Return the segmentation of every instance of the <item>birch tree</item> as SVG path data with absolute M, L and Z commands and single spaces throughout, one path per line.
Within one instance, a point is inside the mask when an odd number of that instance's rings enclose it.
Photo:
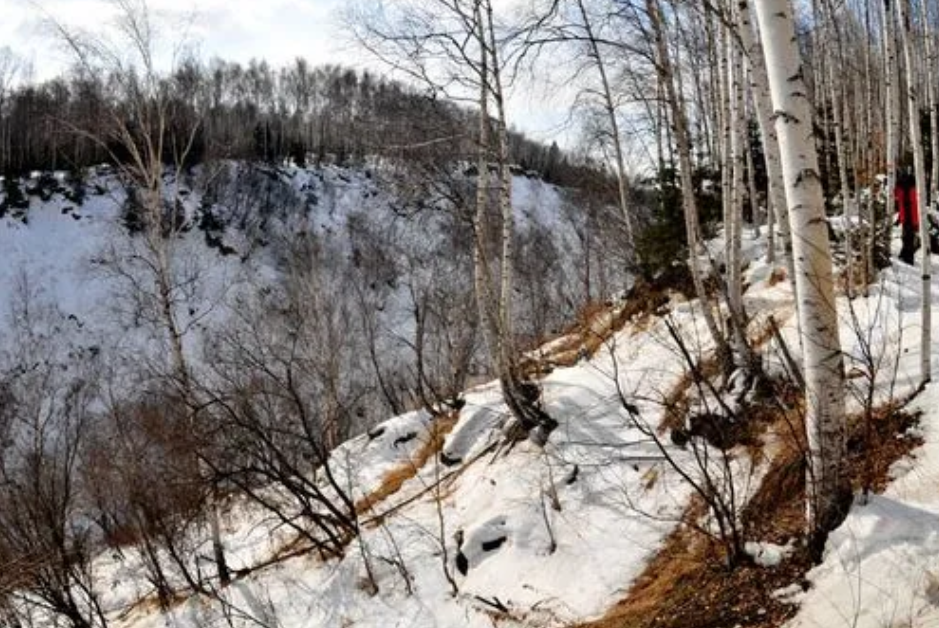
M 692 175 L 693 167 L 691 143 L 687 113 L 677 87 L 679 81 L 675 75 L 675 66 L 672 61 L 666 36 L 665 21 L 659 0 L 645 0 L 645 6 L 652 32 L 659 81 L 664 87 L 667 104 L 670 110 L 671 118 L 679 160 L 679 172 L 683 210 L 685 220 L 689 253 L 688 264 L 696 292 L 701 304 L 704 318 L 722 363 L 726 366 L 733 363 L 731 350 L 717 322 L 705 285 L 699 258 L 702 251 L 701 234 L 695 190 Z
M 936 128 L 939 124 L 939 102 L 937 102 L 937 87 L 934 80 L 927 78 L 925 84 L 927 107 L 929 114 L 930 140 L 930 151 L 934 158 L 932 159 L 929 186 L 929 198 L 935 201 L 939 195 L 939 159 L 934 157 L 939 155 L 939 133 Z M 939 56 L 934 33 L 930 33 L 930 15 L 928 2 L 923 1 L 920 6 L 920 17 L 924 30 L 924 55 L 927 71 L 926 77 L 937 68 L 937 60 Z M 924 243 L 929 241 L 924 239 Z
M 743 89 L 743 60 L 736 38 L 730 25 L 724 27 L 726 48 L 726 71 L 725 142 L 725 170 L 729 176 L 729 189 L 725 188 L 725 212 L 724 216 L 726 277 L 728 305 L 733 321 L 733 338 L 735 359 L 744 361 L 738 365 L 747 368 L 756 362 L 750 351 L 746 336 L 746 315 L 744 311 L 742 291 L 742 240 L 744 189 L 746 162 L 746 125 Z M 732 5 L 729 8 L 732 16 L 741 9 Z
M 929 205 L 929 188 L 926 181 L 925 159 L 920 120 L 920 91 L 922 83 L 917 72 L 917 53 L 914 49 L 914 38 L 912 18 L 908 5 L 908 0 L 897 0 L 896 5 L 907 78 L 907 97 L 909 109 L 909 123 L 910 141 L 913 153 L 919 216 L 921 248 L 922 290 L 921 311 L 921 366 L 920 381 L 923 386 L 931 380 L 931 257 L 929 249 L 929 234 L 927 212 Z
M 897 62 L 895 13 L 892 4 L 892 0 L 883 0 L 883 20 L 884 74 L 886 86 L 886 98 L 885 102 L 886 116 L 886 188 L 885 201 L 886 209 L 882 228 L 886 235 L 887 258 L 890 258 L 890 247 L 889 236 L 896 209 L 893 193 L 896 183 L 896 176 L 898 167 L 900 124 L 900 112 L 899 67 Z
M 602 98 L 604 112 L 610 127 L 610 139 L 614 152 L 619 206 L 624 222 L 626 237 L 626 245 L 629 250 L 628 254 L 631 258 L 635 250 L 635 221 L 628 207 L 628 186 L 626 168 L 618 117 L 618 110 L 609 77 L 608 66 L 593 27 L 593 21 L 586 8 L 584 0 L 576 0 L 577 8 L 582 21 L 584 32 L 589 49 L 589 55 L 595 64 L 600 83 L 600 94 Z
M 115 278 L 146 320 L 162 332 L 162 340 L 168 344 L 168 381 L 186 408 L 192 428 L 197 428 L 194 408 L 199 405 L 194 396 L 193 375 L 185 344 L 188 331 L 203 313 L 191 300 L 191 289 L 200 279 L 191 269 L 182 270 L 177 248 L 179 236 L 186 227 L 180 204 L 179 188 L 183 170 L 200 126 L 195 121 L 181 134 L 174 133 L 174 96 L 169 82 L 163 79 L 157 66 L 158 30 L 145 0 L 112 0 L 117 13 L 118 40 L 112 41 L 103 36 L 88 38 L 58 21 L 53 24 L 60 38 L 72 52 L 79 70 L 89 77 L 110 75 L 116 92 L 100 111 L 104 123 L 94 128 L 72 126 L 71 130 L 102 148 L 117 167 L 140 233 L 138 238 L 128 241 L 129 249 L 124 250 L 114 244 L 105 256 L 104 272 Z M 209 518 L 217 574 L 223 585 L 231 580 L 220 535 L 217 506 L 212 505 Z M 174 52 L 174 62 L 178 60 L 179 46 Z
M 492 0 L 437 0 L 427 3 L 400 0 L 387 5 L 362 2 L 348 20 L 358 41 L 374 54 L 433 90 L 476 106 L 476 191 L 473 211 L 474 251 L 474 283 L 479 314 L 492 368 L 501 383 L 504 398 L 513 418 L 506 430 L 507 437 L 513 439 L 529 435 L 541 443 L 557 424 L 538 406 L 538 387 L 524 380 L 518 368 L 513 328 L 514 217 L 512 203 L 512 178 L 509 160 L 508 125 L 505 104 L 505 47 L 498 34 Z M 489 218 L 498 215 L 499 227 L 494 230 Z M 497 243 L 492 241 L 493 231 L 498 231 Z
M 828 240 L 824 209 L 824 201 L 813 134 L 812 107 L 805 85 L 804 69 L 796 41 L 793 16 L 789 0 L 762 0 L 755 4 L 765 55 L 781 155 L 792 237 L 798 299 L 797 304 L 803 355 L 806 404 L 805 427 L 808 451 L 806 505 L 808 529 L 816 549 L 820 549 L 827 532 L 839 523 L 845 512 L 845 495 L 850 496 L 850 487 L 843 469 L 845 450 L 844 364 L 841 349 L 834 291 L 830 244 Z
M 847 66 L 845 57 L 842 30 L 838 25 L 838 16 L 830 3 L 826 2 L 823 14 L 823 36 L 826 50 L 833 44 L 834 48 L 833 54 L 824 56 L 831 56 L 837 63 L 826 63 L 820 76 L 828 86 L 827 93 L 830 103 L 838 172 L 838 179 L 845 233 L 845 257 L 846 291 L 849 298 L 854 296 L 853 237 L 855 226 L 853 219 L 855 215 L 853 197 L 849 183 L 848 170 L 849 152 L 846 145 L 846 122 L 848 115 L 845 104 L 846 96 L 845 79 L 838 81 L 835 75 L 836 71 L 844 73 Z M 825 89 L 819 89 L 819 94 L 825 94 Z
M 769 243 L 768 260 L 771 264 L 774 259 L 774 236 L 777 220 L 781 232 L 783 247 L 788 262 L 791 277 L 791 246 L 786 205 L 785 191 L 783 186 L 778 142 L 773 117 L 768 81 L 762 47 L 754 34 L 751 17 L 752 5 L 748 0 L 738 0 L 735 17 L 736 31 L 744 51 L 748 66 L 749 90 L 757 115 L 757 121 L 761 134 L 768 181 L 767 208 L 768 212 L 767 223 Z

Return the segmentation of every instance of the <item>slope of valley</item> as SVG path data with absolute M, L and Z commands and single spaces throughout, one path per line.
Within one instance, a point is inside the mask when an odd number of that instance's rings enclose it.
M 195 397 L 235 376 L 225 368 L 239 339 L 242 359 L 281 345 L 280 319 L 253 318 L 258 313 L 314 305 L 299 317 L 329 313 L 322 327 L 314 326 L 307 350 L 339 357 L 338 362 L 297 362 L 313 370 L 335 364 L 340 380 L 319 380 L 303 393 L 311 407 L 330 394 L 323 382 L 342 381 L 335 399 L 348 404 L 337 446 L 316 459 L 318 448 L 274 463 L 298 465 L 280 484 L 261 473 L 246 480 L 218 462 L 219 491 L 211 497 L 231 583 L 221 583 L 212 546 L 212 517 L 181 506 L 171 517 L 149 522 L 163 544 L 146 542 L 94 510 L 107 497 L 95 483 L 96 473 L 81 475 L 65 507 L 70 537 L 82 540 L 89 557 L 71 590 L 80 607 L 97 609 L 87 626 L 651 626 L 674 610 L 659 598 L 640 621 L 620 611 L 682 530 L 712 538 L 720 534 L 693 484 L 708 476 L 735 516 L 747 522 L 747 508 L 786 451 L 792 423 L 765 419 L 748 437 L 719 447 L 688 418 L 724 401 L 694 390 L 684 349 L 700 359 L 713 351 L 697 302 L 675 291 L 630 291 L 570 323 L 587 295 L 577 222 L 566 210 L 564 192 L 518 176 L 513 184 L 521 240 L 532 239 L 524 262 L 545 262 L 519 274 L 520 326 L 533 338 L 526 360 L 539 373 L 540 405 L 559 425 L 545 447 L 504 440 L 508 412 L 497 383 L 471 375 L 482 370 L 482 347 L 471 338 L 465 378 L 445 373 L 465 332 L 453 317 L 473 307 L 469 253 L 458 215 L 433 204 L 413 205 L 403 191 L 378 182 L 380 169 L 265 167 L 246 175 L 242 164 L 227 164 L 240 178 L 196 173 L 180 186 L 179 218 L 187 225 L 173 245 Z M 59 191 L 30 198 L 28 211 L 10 212 L 0 220 L 0 287 L 4 293 L 3 376 L 12 383 L 41 371 L 59 387 L 77 391 L 91 368 L 108 394 L 88 404 L 89 417 L 110 414 L 117 425 L 160 371 L 167 344 L 144 299 L 129 299 L 139 241 L 128 235 L 125 196 L 114 177 L 102 171 L 80 205 Z M 936 617 L 929 580 L 923 580 L 934 539 L 917 524 L 939 509 L 927 486 L 936 479 L 936 395 L 931 385 L 913 407 L 921 413 L 914 433 L 920 446 L 892 467 L 885 495 L 857 501 L 817 567 L 729 625 L 883 626 L 886 615 L 924 625 Z M 862 413 L 866 390 L 880 409 L 913 393 L 918 346 L 910 271 L 901 266 L 887 269 L 867 296 L 840 303 L 854 414 Z M 789 282 L 764 261 L 765 233 L 746 233 L 747 309 L 753 314 L 748 333 L 764 351 L 765 370 L 779 380 L 786 379 L 784 347 L 798 347 Z M 392 392 L 414 390 L 418 312 L 441 317 L 428 328 L 429 387 L 463 384 L 421 410 L 417 399 Z M 741 526 L 753 567 L 771 572 L 798 552 L 798 541 L 756 527 Z M 37 593 L 16 589 L 17 573 L 0 574 L 0 602 L 28 608 L 35 625 L 60 625 Z M 50 430 L 65 435 L 72 426 L 39 407 L 37 423 L 6 421 L 5 465 L 17 462 L 19 441 L 49 417 Z M 101 458 L 121 465 L 137 450 L 114 438 L 81 446 L 78 457 L 99 470 Z M 152 488 L 176 483 L 185 455 L 144 462 L 136 479 Z M 743 410 L 776 407 L 779 397 L 735 399 Z M 890 568 L 896 586 L 869 588 L 870 573 Z M 236 429 L 226 456 L 251 446 Z M 263 373 L 244 383 L 243 394 L 264 389 Z M 613 276 L 615 262 L 590 258 L 589 265 Z M 713 626 L 711 611 L 683 611 Z M 675 437 L 675 428 L 691 429 L 690 443 Z M 111 510 L 131 522 L 136 510 Z M 155 584 L 154 564 L 160 565 L 162 589 Z M 778 322 L 782 333 L 771 335 L 770 318 Z

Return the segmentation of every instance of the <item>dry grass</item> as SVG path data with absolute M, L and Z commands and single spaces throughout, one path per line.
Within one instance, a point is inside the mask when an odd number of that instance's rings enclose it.
M 373 510 L 375 506 L 400 490 L 401 486 L 408 480 L 416 476 L 419 471 L 430 459 L 441 451 L 446 437 L 456 425 L 459 417 L 457 412 L 451 412 L 434 418 L 431 424 L 428 437 L 409 460 L 386 473 L 378 487 L 355 504 L 355 511 L 360 515 Z
M 685 427 L 685 418 L 688 413 L 690 405 L 689 393 L 696 382 L 694 372 L 686 371 L 665 396 L 662 402 L 664 409 L 664 414 L 657 431 L 659 435 L 663 435 L 672 430 Z M 720 372 L 720 362 L 715 358 L 709 358 L 702 361 L 698 366 L 699 373 L 706 379 L 714 379 Z
M 151 615 L 161 612 L 165 609 L 174 609 L 180 607 L 190 599 L 191 593 L 188 590 L 184 591 L 175 591 L 169 600 L 165 601 L 165 606 L 159 599 L 155 592 L 127 605 L 123 610 L 121 614 L 121 618 L 126 618 L 132 615 L 137 615 L 144 616 Z
M 782 282 L 786 279 L 788 275 L 787 271 L 784 267 L 780 267 L 776 266 L 773 270 L 767 280 L 767 284 L 770 286 L 774 286 Z
M 870 283 L 874 280 L 869 276 L 866 266 L 858 256 L 850 262 L 850 273 L 847 263 L 842 262 L 837 271 L 835 284 L 837 293 L 847 295 L 849 292 L 853 294 L 861 294 L 866 293 Z M 842 242 L 837 245 L 843 247 L 844 243 Z
M 874 410 L 869 421 L 861 417 L 854 417 L 850 422 L 850 432 L 847 443 L 848 455 L 846 464 L 855 490 L 860 490 L 866 487 L 876 493 L 882 492 L 890 482 L 889 469 L 896 461 L 908 455 L 917 447 L 923 444 L 921 436 L 909 434 L 909 430 L 918 422 L 919 416 L 911 414 L 893 405 Z
M 721 547 L 714 541 L 683 527 L 668 539 L 664 548 L 643 573 L 630 595 L 601 619 L 581 626 L 587 628 L 721 628 L 729 626 L 764 628 L 779 626 L 793 615 L 795 608 L 773 597 L 772 592 L 792 582 L 799 582 L 809 565 L 807 560 L 797 555 L 792 557 L 773 570 L 745 564 L 731 571 L 724 566 Z
M 782 625 L 795 614 L 797 607 L 773 597 L 772 592 L 793 584 L 806 587 L 805 575 L 812 565 L 808 549 L 800 548 L 774 569 L 747 564 L 730 571 L 724 566 L 723 547 L 684 524 L 666 539 L 662 548 L 634 583 L 628 595 L 599 620 L 582 624 L 576 628 L 715 628 L 729 626 L 745 628 L 775 628 Z M 772 427 L 778 444 L 769 470 L 742 515 L 748 538 L 783 544 L 803 536 L 805 528 L 804 494 L 805 462 L 799 429 L 803 410 L 800 402 L 790 399 L 791 391 L 783 397 L 790 410 L 780 410 Z M 876 412 L 869 423 L 858 416 L 851 419 L 847 469 L 856 490 L 866 484 L 879 492 L 888 485 L 890 466 L 921 443 L 916 437 L 897 438 L 915 424 L 916 418 L 893 407 L 888 407 Z M 684 521 L 691 521 L 703 512 L 699 501 L 688 512 Z
M 665 412 L 658 429 L 660 435 L 664 434 L 671 430 L 683 427 L 689 406 L 688 395 L 694 385 L 694 374 L 687 370 L 665 396 L 662 402 Z M 763 346 L 773 338 L 773 329 L 767 317 L 756 328 L 749 331 L 748 336 L 752 347 L 757 348 Z M 720 374 L 720 365 L 718 360 L 712 356 L 701 361 L 698 367 L 702 375 L 711 381 Z
M 559 367 L 570 367 L 585 357 L 592 357 L 616 333 L 624 328 L 627 322 L 640 327 L 670 301 L 670 291 L 666 288 L 659 288 L 640 282 L 629 292 L 624 303 L 619 305 L 596 302 L 587 303 L 579 312 L 574 323 L 553 339 L 542 339 L 535 345 L 542 346 L 549 342 L 553 342 L 549 352 L 538 357 L 527 357 L 520 366 L 522 375 L 528 377 L 540 377 Z

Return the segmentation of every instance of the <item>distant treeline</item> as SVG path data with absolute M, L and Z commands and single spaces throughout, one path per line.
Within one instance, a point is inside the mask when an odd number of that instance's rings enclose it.
M 332 65 L 313 68 L 302 58 L 287 67 L 275 69 L 265 62 L 252 60 L 247 66 L 214 58 L 207 64 L 191 61 L 181 64 L 173 73 L 162 78 L 161 89 L 169 95 L 167 113 L 170 141 L 163 143 L 164 159 L 170 164 L 184 154 L 186 165 L 217 158 L 250 159 L 272 162 L 292 157 L 299 165 L 310 159 L 342 162 L 373 155 L 422 160 L 475 160 L 476 113 L 446 100 L 431 97 L 394 81 Z M 119 76 L 92 76 L 78 72 L 39 84 L 28 84 L 12 90 L 0 102 L 0 173 L 21 174 L 31 170 L 74 169 L 125 158 L 118 142 L 102 144 L 122 107 L 129 107 Z M 590 168 L 573 163 L 553 143 L 550 147 L 511 133 L 511 160 L 524 170 L 535 172 L 550 182 L 566 186 L 582 183 Z

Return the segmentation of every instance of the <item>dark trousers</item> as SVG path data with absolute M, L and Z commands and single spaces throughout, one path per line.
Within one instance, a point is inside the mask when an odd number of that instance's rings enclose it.
M 902 224 L 902 246 L 899 255 L 900 260 L 910 265 L 914 265 L 914 256 L 916 248 L 916 230 L 911 224 Z

